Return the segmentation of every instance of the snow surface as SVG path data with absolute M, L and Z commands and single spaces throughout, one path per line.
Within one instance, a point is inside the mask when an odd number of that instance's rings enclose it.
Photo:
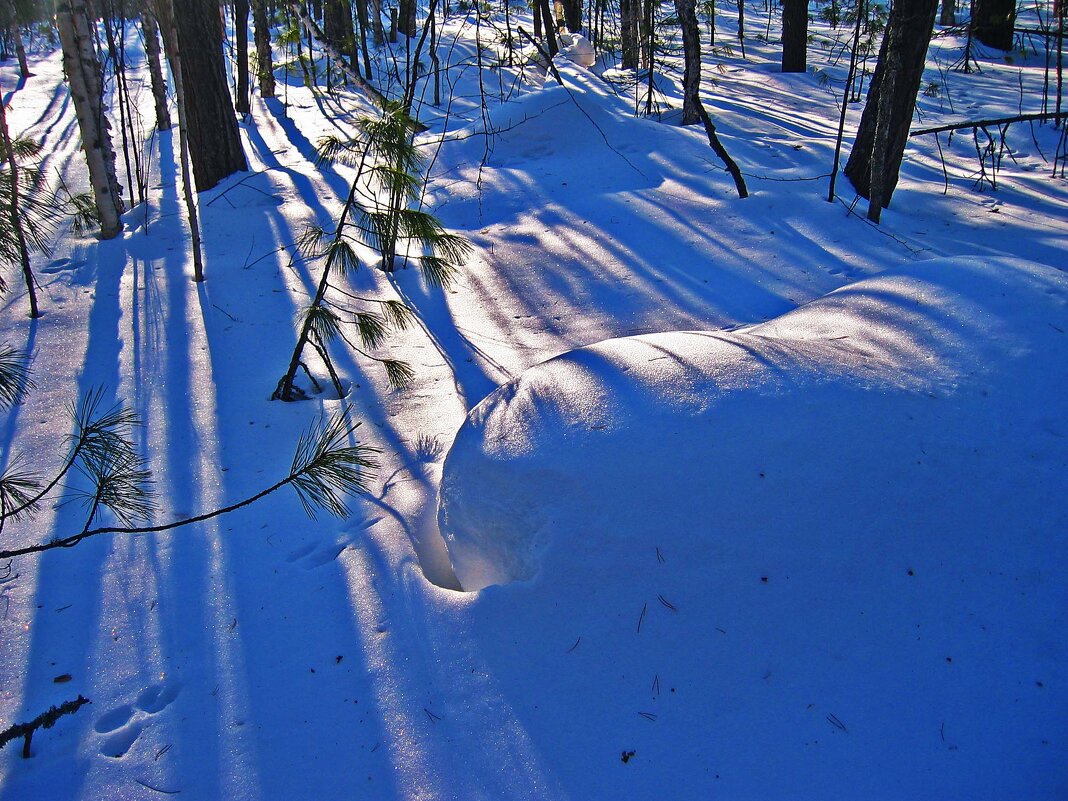
M 742 59 L 732 13 L 718 17 L 716 51 L 705 58 L 704 99 L 753 193 L 741 202 L 699 128 L 678 128 L 678 64 L 656 77 L 658 119 L 635 118 L 635 88 L 608 57 L 590 71 L 560 59 L 564 88 L 532 69 L 475 66 L 502 59 L 501 13 L 453 15 L 441 31 L 443 105 L 417 101 L 431 167 L 427 207 L 475 246 L 451 290 L 427 288 L 414 270 L 356 273 L 348 288 L 365 296 L 406 299 L 418 320 L 376 355 L 407 359 L 418 373 L 412 389 L 390 390 L 379 366 L 340 347 L 335 354 L 363 442 L 383 450 L 371 493 L 353 500 L 350 519 L 308 521 L 292 496 L 274 496 L 224 518 L 162 536 L 102 539 L 14 562 L 0 585 L 0 727 L 83 693 L 94 703 L 33 737 L 33 759 L 21 760 L 17 743 L 0 751 L 0 801 L 179 797 L 198 799 L 823 799 L 1059 799 L 1068 795 L 1063 491 L 1066 481 L 1063 267 L 1068 263 L 1068 185 L 1049 176 L 1060 133 L 1048 125 L 1010 129 L 996 189 L 977 185 L 972 135 L 912 140 L 897 193 L 879 228 L 848 211 L 855 198 L 842 178 L 836 203 L 824 202 L 847 58 L 825 25 L 814 23 L 810 74 L 780 74 L 775 20 L 747 4 L 749 39 Z M 173 135 L 150 138 L 149 202 L 127 213 L 128 231 L 110 243 L 64 233 L 53 255 L 34 258 L 46 316 L 31 324 L 18 280 L 0 301 L 3 342 L 33 351 L 37 390 L 1 421 L 5 464 L 21 449 L 47 474 L 61 461 L 65 403 L 99 385 L 144 418 L 142 447 L 155 475 L 161 522 L 247 497 L 286 474 L 299 432 L 343 403 L 326 395 L 293 405 L 267 401 L 293 348 L 295 314 L 313 291 L 321 265 L 291 258 L 305 223 L 330 224 L 347 192 L 351 169 L 315 165 L 313 143 L 369 108 L 358 94 L 309 90 L 295 69 L 279 72 L 279 99 L 255 98 L 242 132 L 251 170 L 200 196 L 208 281 L 193 285 Z M 530 500 L 538 513 L 591 521 L 583 530 L 556 528 L 532 578 L 462 593 L 436 519 L 444 456 L 471 410 L 500 387 L 557 371 L 617 398 L 619 417 L 591 408 L 592 431 L 530 427 L 521 459 L 572 460 L 566 480 Z M 932 44 L 920 125 L 1035 110 L 1044 65 L 1041 56 L 978 51 L 982 73 L 953 71 L 964 41 L 946 31 Z M 56 53 L 38 39 L 29 81 L 18 85 L 13 62 L 0 65 L 12 128 L 42 143 L 45 173 L 85 189 L 74 119 Z M 79 526 L 79 506 L 67 502 L 2 532 L 5 546 L 36 542 Z M 553 438 L 593 436 L 627 456 L 605 466 L 576 452 L 538 452 Z M 717 363 L 767 390 L 696 394 Z M 702 455 L 682 431 L 710 401 L 714 451 Z M 677 473 L 629 470 L 666 449 L 654 434 L 677 437 Z M 717 498 L 735 512 L 687 528 L 675 524 Z M 660 393 L 673 399 L 637 428 L 623 416 Z M 458 464 L 476 440 L 466 427 L 449 458 L 446 507 Z M 381 75 L 403 60 L 404 43 L 374 54 Z M 804 380 L 809 406 L 787 403 L 789 383 Z M 841 316 L 894 314 L 861 331 Z M 856 368 L 839 361 L 862 342 L 872 354 Z M 136 75 L 130 90 L 147 113 L 147 79 Z M 804 436 L 823 449 L 797 455 L 784 448 Z M 640 480 L 638 485 L 612 484 L 595 466 Z M 661 509 L 637 541 L 622 535 Z M 514 508 L 515 535 L 536 516 Z M 469 510 L 495 503 L 488 484 Z M 860 115 L 859 103 L 847 114 L 847 143 Z M 854 515 L 869 515 L 870 531 L 849 528 Z M 924 292 L 920 304 L 886 292 Z M 595 480 L 615 494 L 591 498 Z M 754 525 L 776 517 L 789 528 Z
M 923 261 L 859 281 L 769 322 L 731 332 L 674 332 L 608 340 L 565 354 L 528 370 L 473 408 L 447 456 L 440 492 L 441 526 L 457 577 L 466 591 L 545 574 L 548 583 L 578 583 L 587 575 L 628 583 L 636 578 L 625 564 L 657 542 L 718 576 L 781 555 L 780 569 L 794 569 L 797 550 L 826 568 L 840 560 L 856 570 L 857 549 L 876 553 L 886 568 L 922 558 L 915 543 L 933 543 L 944 559 L 957 550 L 991 545 L 984 570 L 1022 572 L 1041 566 L 1049 552 L 1065 555 L 1068 503 L 1061 490 L 1068 401 L 1058 393 L 1068 375 L 1068 350 L 1061 339 L 1068 328 L 1068 275 L 1043 265 L 989 259 Z M 807 578 L 816 585 L 792 588 L 803 596 L 844 577 L 816 572 Z M 1010 569 L 1004 550 L 1014 541 L 1025 564 Z M 1047 538 L 1048 551 L 1032 547 Z

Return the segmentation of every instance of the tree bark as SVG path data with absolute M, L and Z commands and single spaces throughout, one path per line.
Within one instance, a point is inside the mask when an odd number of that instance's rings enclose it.
M 883 207 L 888 206 L 897 181 L 932 31 L 938 0 L 896 0 L 890 15 L 855 142 L 844 172 L 860 195 L 870 199 L 871 170 L 876 144 L 879 112 L 890 50 L 895 49 L 895 78 L 889 96 L 890 112 L 887 119 L 885 154 L 882 173 Z
M 222 179 L 236 172 L 248 169 L 228 88 L 222 49 L 223 31 L 216 0 L 179 0 L 172 3 L 184 87 L 189 149 L 195 184 L 198 192 L 212 188 Z
M 19 169 L 14 148 L 9 131 L 4 103 L 0 99 L 0 143 L 7 158 L 10 174 L 10 187 L 9 206 L 6 210 L 10 218 L 11 227 L 15 234 L 21 266 L 28 293 L 31 318 L 35 319 L 40 316 L 35 287 L 35 281 L 32 271 L 27 240 L 22 224 L 22 215 L 20 207 L 19 184 Z
M 975 0 L 973 17 L 971 23 L 975 38 L 988 46 L 1004 50 L 1012 50 L 1016 12 L 1016 0 Z
M 639 49 L 640 19 L 642 11 L 641 0 L 620 0 L 621 47 L 622 53 L 621 63 L 623 68 L 637 70 L 639 66 L 640 48 Z
M 359 68 L 357 53 L 355 43 L 355 32 L 353 23 L 352 10 L 347 0 L 327 0 L 324 9 L 324 19 L 323 30 L 326 41 L 348 59 L 349 66 L 355 69 Z
M 174 83 L 179 122 L 179 137 L 180 161 L 184 198 L 190 230 L 191 246 L 195 282 L 204 281 L 203 258 L 198 212 L 194 195 L 191 177 L 187 113 L 181 57 L 174 17 L 174 10 L 172 0 L 153 0 L 155 13 L 160 26 L 165 48 L 170 64 Z
M 124 227 L 120 216 L 125 210 L 115 167 L 115 155 L 110 136 L 110 123 L 105 111 L 102 96 L 102 72 L 96 53 L 85 0 L 59 0 L 56 9 L 56 22 L 63 53 L 64 70 L 67 74 L 78 123 L 101 228 L 101 239 L 114 238 Z
M 382 9 L 381 0 L 368 0 L 369 7 L 371 28 L 373 36 L 373 42 L 376 47 L 385 44 L 386 36 L 382 20 Z
M 807 68 L 808 6 L 808 0 L 783 0 L 782 15 L 782 73 L 805 73 Z
M 141 0 L 141 21 L 145 44 L 146 59 L 149 67 L 151 86 L 154 101 L 157 126 L 158 131 L 170 130 L 172 124 L 167 95 L 167 85 L 163 74 L 160 56 L 160 48 L 158 22 L 148 0 Z
M 6 0 L 6 16 L 8 23 L 8 37 L 14 46 L 22 80 L 30 77 L 29 67 L 19 24 L 19 16 L 14 0 Z
M 274 98 L 276 89 L 273 68 L 273 58 L 270 34 L 270 27 L 267 13 L 266 0 L 251 0 L 254 30 L 254 36 L 257 58 L 257 79 L 261 98 Z
M 399 10 L 398 23 L 398 31 L 408 37 L 414 37 L 417 31 L 416 20 L 416 0 L 399 0 L 398 6 Z
M 949 27 L 956 25 L 955 12 L 956 0 L 942 0 L 939 24 Z
M 571 33 L 581 33 L 583 23 L 582 0 L 563 0 L 564 18 L 566 26 Z
M 236 87 L 235 110 L 242 115 L 250 114 L 249 95 L 249 65 L 248 34 L 249 0 L 234 0 L 234 24 L 236 44 L 237 78 Z
M 696 0 L 675 0 L 675 7 L 681 26 L 684 54 L 683 107 L 683 125 L 690 125 L 701 121 L 700 107 L 701 51 L 698 21 L 696 15 Z

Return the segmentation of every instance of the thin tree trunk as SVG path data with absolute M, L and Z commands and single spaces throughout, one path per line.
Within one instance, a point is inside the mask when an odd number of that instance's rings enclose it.
M 5 210 L 9 215 L 12 228 L 15 233 L 20 256 L 21 266 L 27 289 L 30 307 L 30 317 L 34 319 L 40 317 L 35 287 L 35 281 L 32 271 L 27 240 L 22 227 L 19 192 L 19 169 L 8 126 L 4 104 L 0 100 L 0 135 L 10 172 L 10 201 L 9 208 Z
M 846 117 L 856 73 L 860 41 L 861 25 L 863 17 L 863 6 L 856 8 L 856 15 L 849 67 L 841 104 L 839 124 L 837 132 L 833 164 L 829 183 L 828 202 L 834 202 L 836 182 L 840 164 L 841 148 L 844 132 Z
M 167 95 L 167 85 L 163 74 L 160 56 L 160 49 L 158 25 L 155 15 L 150 6 L 149 0 L 141 0 L 141 21 L 145 44 L 146 59 L 149 67 L 151 86 L 154 100 L 157 129 L 161 131 L 169 130 L 172 126 Z
M 638 70 L 640 54 L 639 47 L 639 36 L 641 0 L 620 0 L 621 50 L 621 62 L 624 69 Z
M 702 104 L 698 100 L 698 107 L 702 122 L 705 128 L 707 137 L 714 152 L 720 157 L 732 178 L 740 199 L 746 199 L 749 194 L 742 174 L 737 164 L 729 154 L 719 139 L 714 124 Z
M 698 21 L 696 15 L 696 0 L 675 0 L 675 8 L 680 21 L 684 51 L 683 110 L 683 125 L 695 124 L 701 120 L 700 110 L 701 52 Z
M 383 45 L 386 39 L 386 36 L 382 21 L 382 11 L 381 0 L 368 0 L 371 19 L 371 28 L 373 35 L 373 42 L 376 47 Z
M 261 98 L 274 98 L 276 92 L 269 22 L 266 5 L 266 0 L 252 0 L 251 6 L 252 10 L 257 61 L 257 78 Z
M 360 44 L 364 62 L 364 71 L 365 77 L 369 82 L 373 80 L 372 64 L 369 52 L 368 39 L 368 33 L 369 21 L 367 0 L 355 0 L 355 8 L 360 29 Z
M 8 29 L 8 35 L 14 45 L 20 71 L 21 78 L 25 79 L 31 76 L 23 41 L 15 10 L 14 3 L 9 1 L 11 20 Z
M 125 210 L 115 168 L 115 155 L 110 136 L 110 123 L 104 109 L 102 94 L 101 68 L 97 59 L 85 0 L 62 0 L 57 4 L 56 23 L 62 45 L 64 68 L 67 75 L 78 121 L 92 188 L 101 226 L 101 239 L 115 238 L 123 227 L 121 215 Z
M 250 114 L 249 95 L 249 65 L 248 34 L 249 0 L 234 0 L 234 24 L 236 44 L 237 77 L 235 106 L 235 110 L 242 115 Z

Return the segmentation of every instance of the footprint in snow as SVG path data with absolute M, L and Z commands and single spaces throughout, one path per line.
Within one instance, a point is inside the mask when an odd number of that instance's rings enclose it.
M 181 684 L 176 682 L 154 685 L 150 686 L 140 693 L 135 704 L 136 708 L 150 714 L 155 714 L 163 710 L 174 701 L 181 689 Z
M 333 562 L 342 551 L 348 546 L 344 543 L 333 543 L 319 547 L 312 543 L 299 548 L 288 556 L 286 562 L 297 564 L 306 570 L 311 570 Z
M 127 753 L 140 736 L 148 719 L 162 711 L 175 700 L 181 689 L 181 683 L 163 683 L 149 686 L 139 694 L 134 704 L 125 704 L 103 713 L 97 720 L 93 728 L 97 733 L 105 735 L 101 747 L 100 754 L 112 758 L 120 758 Z

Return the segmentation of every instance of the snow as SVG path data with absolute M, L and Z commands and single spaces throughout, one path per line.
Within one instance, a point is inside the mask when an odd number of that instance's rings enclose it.
M 971 259 L 924 261 L 859 281 L 768 322 L 732 332 L 676 332 L 606 340 L 542 363 L 493 393 L 470 412 L 447 457 L 441 486 L 440 523 L 459 582 L 468 591 L 545 574 L 548 582 L 576 583 L 593 573 L 616 581 L 630 571 L 618 562 L 656 539 L 686 560 L 710 566 L 725 547 L 742 548 L 745 565 L 762 550 L 843 550 L 848 539 L 881 552 L 908 527 L 911 537 L 933 540 L 953 532 L 952 548 L 1001 539 L 1010 531 L 1033 539 L 1068 530 L 1068 506 L 1058 497 L 1061 425 L 1068 403 L 1056 395 L 1068 372 L 1062 332 L 1068 329 L 1068 276 L 1034 263 Z M 817 585 L 833 583 L 830 576 L 814 575 Z
M 1010 129 L 996 187 L 978 185 L 972 133 L 911 141 L 899 187 L 880 227 L 868 224 L 844 177 L 835 203 L 825 201 L 846 60 L 824 24 L 814 24 L 810 74 L 780 74 L 775 36 L 734 49 L 734 14 L 719 17 L 702 90 L 725 145 L 744 170 L 752 196 L 741 202 L 699 128 L 678 128 L 678 63 L 660 67 L 654 118 L 635 118 L 635 89 L 604 55 L 592 70 L 558 59 L 564 87 L 530 67 L 476 69 L 475 35 L 487 68 L 502 51 L 498 29 L 469 11 L 441 26 L 443 107 L 417 101 L 431 168 L 426 206 L 475 247 L 450 290 L 427 287 L 414 269 L 354 274 L 347 288 L 364 296 L 405 299 L 418 320 L 375 355 L 407 359 L 418 373 L 411 389 L 391 390 L 380 366 L 342 347 L 334 351 L 349 397 L 269 402 L 295 341 L 294 317 L 314 289 L 322 264 L 295 259 L 292 246 L 307 222 L 330 223 L 347 192 L 350 168 L 315 166 L 314 142 L 369 109 L 358 93 L 310 91 L 298 69 L 281 71 L 278 100 L 258 98 L 241 130 L 251 170 L 200 196 L 207 282 L 194 285 L 172 134 L 151 138 L 148 204 L 128 212 L 126 233 L 110 243 L 64 233 L 53 255 L 34 257 L 46 316 L 31 323 L 18 281 L 0 301 L 1 341 L 32 351 L 38 389 L 2 419 L 4 464 L 22 450 L 48 475 L 63 459 L 64 405 L 98 386 L 143 417 L 140 445 L 154 472 L 162 522 L 248 497 L 286 474 L 301 430 L 348 404 L 362 442 L 382 450 L 371 493 L 351 500 L 350 518 L 307 520 L 295 498 L 280 493 L 218 520 L 158 536 L 100 538 L 0 566 L 0 729 L 83 693 L 93 703 L 35 736 L 29 761 L 15 742 L 0 752 L 0 800 L 130 798 L 262 799 L 1063 798 L 1066 792 L 1065 534 L 1068 188 L 1049 173 L 1060 132 L 1049 126 Z M 918 125 L 1035 111 L 1044 70 L 1041 55 L 980 52 L 981 74 L 952 71 L 964 41 L 948 33 L 933 42 L 927 78 L 942 88 L 919 99 Z M 58 54 L 40 41 L 27 83 L 17 88 L 14 63 L 0 64 L 0 79 L 14 130 L 44 143 L 44 173 L 86 187 Z M 64 503 L 2 530 L 3 547 L 38 542 L 79 526 L 79 505 Z M 747 6 L 748 31 L 765 30 L 760 4 Z M 859 120 L 860 104 L 849 106 L 846 143 Z

